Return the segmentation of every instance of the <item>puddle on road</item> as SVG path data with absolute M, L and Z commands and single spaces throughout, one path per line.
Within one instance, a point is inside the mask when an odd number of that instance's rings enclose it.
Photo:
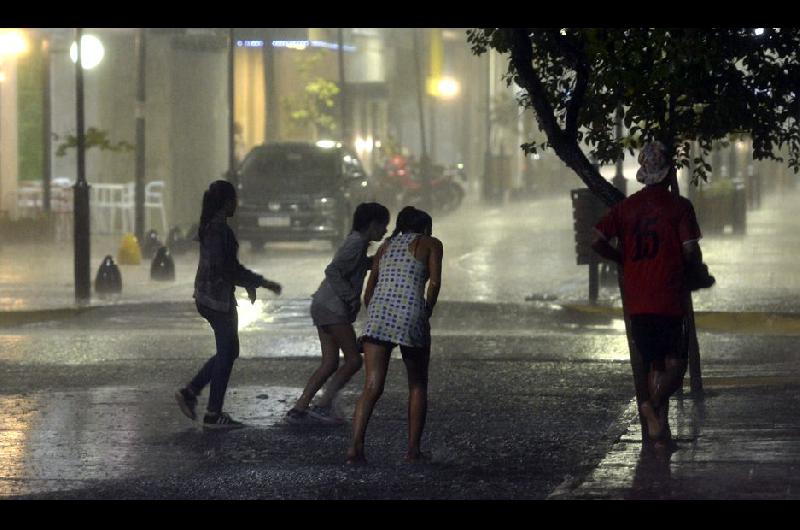
M 197 449 L 219 434 L 204 431 L 198 421 L 194 423 L 180 413 L 170 392 L 161 387 L 139 388 L 109 386 L 77 391 L 51 392 L 45 394 L 0 396 L 0 458 L 0 497 L 70 489 L 91 481 L 185 472 L 198 464 Z M 303 389 L 293 387 L 241 386 L 229 391 L 226 397 L 226 408 L 235 412 L 234 416 L 250 427 L 235 432 L 274 427 L 284 422 L 284 416 Z M 202 412 L 207 392 L 202 396 L 198 412 Z M 236 436 L 234 432 L 224 434 Z

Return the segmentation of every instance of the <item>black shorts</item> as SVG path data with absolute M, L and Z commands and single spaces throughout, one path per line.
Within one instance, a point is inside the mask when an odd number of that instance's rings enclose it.
M 427 353 L 429 355 L 429 348 L 423 347 L 415 347 L 400 345 L 401 353 L 404 358 L 419 358 Z M 360 340 L 363 342 L 367 342 L 387 348 L 389 354 L 398 344 L 392 342 L 379 339 L 367 335 L 363 335 Z
M 688 350 L 685 346 L 682 317 L 676 317 L 651 314 L 640 314 L 631 316 L 631 333 L 636 347 L 644 362 L 645 370 L 649 371 L 651 365 L 658 370 L 664 370 L 664 357 L 687 359 L 688 355 Z

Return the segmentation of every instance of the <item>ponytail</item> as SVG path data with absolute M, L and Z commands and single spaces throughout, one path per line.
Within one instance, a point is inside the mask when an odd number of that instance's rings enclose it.
M 400 233 L 405 233 L 410 232 L 424 234 L 428 228 L 432 226 L 432 219 L 429 214 L 412 206 L 406 206 L 399 212 L 397 217 L 396 226 L 389 239 L 392 239 Z
M 198 231 L 198 238 L 202 243 L 209 224 L 216 214 L 224 207 L 226 202 L 231 198 L 236 199 L 236 192 L 233 186 L 229 181 L 218 180 L 211 183 L 208 188 L 204 193 L 202 201 L 201 213 Z

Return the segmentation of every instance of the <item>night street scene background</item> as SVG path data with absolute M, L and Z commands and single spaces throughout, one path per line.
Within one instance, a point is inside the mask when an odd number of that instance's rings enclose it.
M 0 38 L 0 499 L 539 500 L 637 499 L 800 500 L 800 214 L 800 126 L 800 30 L 777 28 L 669 29 L 503 28 L 4 28 Z M 432 215 L 432 235 L 443 243 L 441 291 L 432 316 L 427 419 L 421 443 L 430 460 L 406 462 L 409 383 L 399 347 L 391 352 L 385 388 L 368 424 L 365 465 L 346 465 L 356 403 L 364 387 L 365 369 L 358 371 L 334 401 L 342 422 L 290 421 L 287 415 L 320 362 L 320 340 L 310 314 L 311 299 L 337 249 L 349 235 L 356 205 L 372 200 L 389 208 L 388 239 L 399 211 L 410 204 Z M 667 410 L 672 439 L 667 449 L 650 444 L 637 403 L 640 368 L 620 292 L 617 266 L 591 251 L 592 228 L 614 204 L 644 188 L 637 178 L 641 148 L 653 139 L 664 142 L 676 167 L 673 189 L 692 202 L 702 234 L 702 258 L 716 284 L 693 291 L 684 326 L 690 365 Z M 209 388 L 201 392 L 195 422 L 183 415 L 174 395 L 215 351 L 214 333 L 192 300 L 200 251 L 197 236 L 203 193 L 216 180 L 227 180 L 237 189 L 237 211 L 230 219 L 242 265 L 282 285 L 281 295 L 259 288 L 255 303 L 237 286 L 239 349 L 223 405 L 245 428 L 212 430 L 202 424 Z M 358 336 L 364 329 L 368 311 L 363 303 L 353 326 Z

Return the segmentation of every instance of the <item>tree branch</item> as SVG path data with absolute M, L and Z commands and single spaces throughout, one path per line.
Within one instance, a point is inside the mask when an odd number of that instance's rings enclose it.
M 589 72 L 588 61 L 583 48 L 579 48 L 574 46 L 564 38 L 559 35 L 556 39 L 557 44 L 563 53 L 571 58 L 574 63 L 573 67 L 576 73 L 575 87 L 571 96 L 566 105 L 565 128 L 565 134 L 571 138 L 577 138 L 578 128 L 578 116 L 583 104 L 588 85 Z
M 516 73 L 515 82 L 529 93 L 531 103 L 539 119 L 540 126 L 556 154 L 576 173 L 592 192 L 606 204 L 610 206 L 624 199 L 624 195 L 601 176 L 579 147 L 576 135 L 570 136 L 558 125 L 553 108 L 549 103 L 545 89 L 533 67 L 533 53 L 527 29 L 512 29 L 511 34 L 511 60 Z M 581 109 L 576 108 L 576 113 Z

